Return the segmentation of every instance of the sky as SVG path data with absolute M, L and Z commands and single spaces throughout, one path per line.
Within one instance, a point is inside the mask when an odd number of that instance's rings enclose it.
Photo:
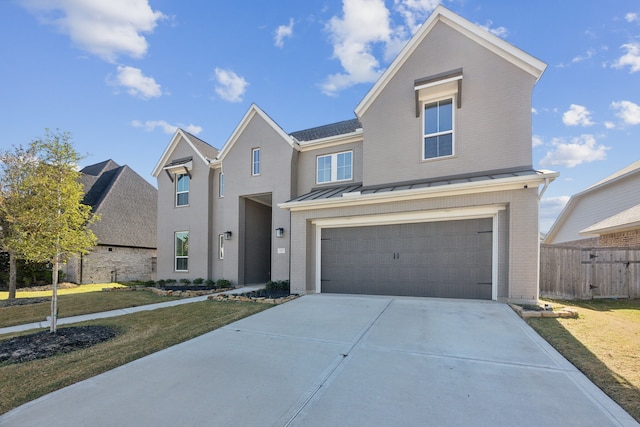
M 5 136 L 0 140 L 0 150 L 23 145 L 43 136 L 47 129 L 71 132 L 75 149 L 84 157 L 80 167 L 111 159 L 130 168 L 155 185 L 151 173 L 178 126 L 220 149 L 254 102 L 288 133 L 353 118 L 353 110 L 417 28 L 439 3 L 546 63 L 548 67 L 533 91 L 533 167 L 561 172 L 559 178 L 548 187 L 541 201 L 540 230 L 546 232 L 570 197 L 640 158 L 640 3 L 636 0 L 597 1 L 593 0 L 280 0 L 268 2 L 260 0 L 0 0 L 0 122 Z

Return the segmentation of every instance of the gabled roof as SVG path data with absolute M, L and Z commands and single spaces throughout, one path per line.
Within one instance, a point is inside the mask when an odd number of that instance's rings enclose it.
M 399 54 L 357 106 L 355 112 L 357 116 L 361 117 L 398 71 L 438 22 L 441 22 L 449 26 L 532 75 L 537 81 L 545 70 L 546 64 L 487 31 L 456 14 L 439 4 L 434 10 L 430 16 L 404 47 Z
M 623 231 L 640 228 L 640 204 L 639 204 L 603 220 L 595 224 L 580 231 L 580 234 L 591 235 L 600 235 L 610 233 Z
M 174 134 L 171 141 L 165 150 L 152 172 L 153 177 L 157 177 L 167 163 L 180 140 L 184 140 L 192 149 L 195 153 L 197 158 L 207 165 L 218 155 L 218 150 L 214 147 L 183 129 L 178 128 Z
M 621 180 L 640 173 L 640 159 L 626 167 L 612 174 L 590 186 L 584 190 L 571 196 L 569 200 L 546 235 L 545 242 L 553 243 L 557 233 L 570 216 L 574 208 L 582 198 L 599 189 L 605 189 L 610 186 Z
M 272 119 L 261 109 L 256 104 L 252 104 L 239 123 L 236 127 L 233 132 L 217 155 L 214 162 L 215 164 L 220 163 L 231 149 L 252 119 L 256 116 L 260 117 L 281 136 L 283 140 L 287 142 L 291 147 L 295 149 L 296 145 L 291 137 Z
M 150 184 L 127 166 L 120 166 L 111 160 L 85 167 L 81 171 L 80 181 L 85 188 L 85 196 L 83 203 L 91 206 L 94 213 L 100 215 L 100 220 L 93 224 L 91 228 L 98 238 L 98 243 L 104 245 L 151 248 L 156 248 L 157 194 L 157 190 Z
M 336 136 L 352 133 L 363 128 L 358 118 L 325 125 L 303 130 L 297 131 L 290 134 L 295 139 L 300 142 L 316 140 Z

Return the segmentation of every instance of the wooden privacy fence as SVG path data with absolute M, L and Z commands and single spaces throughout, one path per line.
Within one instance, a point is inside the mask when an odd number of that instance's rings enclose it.
M 640 298 L 640 248 L 580 248 L 550 245 L 541 245 L 540 256 L 540 295 L 545 296 L 569 299 L 615 298 Z

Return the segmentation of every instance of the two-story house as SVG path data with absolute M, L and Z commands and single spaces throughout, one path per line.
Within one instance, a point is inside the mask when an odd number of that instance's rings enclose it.
M 354 110 L 357 118 L 288 134 L 259 108 L 253 104 L 220 151 L 179 129 L 152 172 L 158 178 L 158 278 L 227 278 L 240 285 L 290 278 L 292 293 L 324 292 L 405 295 L 523 301 L 537 301 L 539 252 L 538 237 L 539 188 L 548 185 L 558 173 L 532 169 L 531 94 L 546 66 L 542 62 L 439 5 Z

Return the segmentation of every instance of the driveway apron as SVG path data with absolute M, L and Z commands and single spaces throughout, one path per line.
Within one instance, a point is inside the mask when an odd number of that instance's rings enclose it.
M 334 295 L 323 294 L 305 296 L 37 399 L 0 417 L 0 426 L 63 426 L 76 425 L 107 426 L 389 426 L 470 425 L 479 426 L 539 426 L 551 421 L 560 425 L 599 426 L 635 426 L 635 421 L 543 340 L 505 304 L 470 300 Z

